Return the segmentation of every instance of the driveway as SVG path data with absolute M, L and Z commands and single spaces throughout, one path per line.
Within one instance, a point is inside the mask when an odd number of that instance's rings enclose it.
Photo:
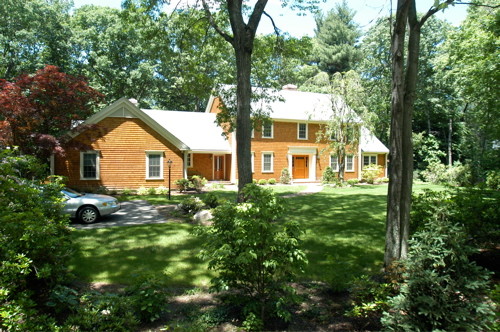
M 136 200 L 132 201 L 121 202 L 121 209 L 113 214 L 100 218 L 98 221 L 92 224 L 82 224 L 74 221 L 71 225 L 78 229 L 93 229 L 117 226 L 128 226 L 150 224 L 164 223 L 167 222 L 166 218 L 160 215 L 157 209 L 146 201 L 144 200 Z

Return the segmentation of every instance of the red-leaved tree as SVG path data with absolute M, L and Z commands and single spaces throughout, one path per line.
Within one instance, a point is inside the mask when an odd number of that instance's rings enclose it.
M 18 146 L 22 153 L 36 156 L 42 160 L 46 160 L 51 153 L 63 153 L 65 134 L 69 132 L 77 121 L 84 120 L 93 114 L 95 108 L 103 98 L 102 94 L 89 86 L 85 80 L 80 77 L 75 77 L 59 71 L 59 67 L 49 65 L 32 75 L 21 75 L 12 81 L 0 80 L 0 146 Z

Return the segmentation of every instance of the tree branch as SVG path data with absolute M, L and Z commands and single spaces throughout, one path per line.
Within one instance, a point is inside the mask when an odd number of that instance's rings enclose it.
M 219 26 L 215 21 L 208 5 L 206 2 L 206 0 L 202 0 L 202 4 L 205 12 L 210 23 L 210 24 L 225 40 L 231 44 L 233 44 L 234 40 L 234 38 L 232 37 L 220 28 Z
M 269 18 L 272 24 L 276 35 L 279 36 L 280 36 L 280 30 L 276 25 L 272 17 L 265 11 L 262 13 Z

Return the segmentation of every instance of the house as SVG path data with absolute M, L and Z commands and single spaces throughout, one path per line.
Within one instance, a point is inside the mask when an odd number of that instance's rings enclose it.
M 86 147 L 79 150 L 68 150 L 64 157 L 53 157 L 52 167 L 54 174 L 67 176 L 68 186 L 83 189 L 102 187 L 113 189 L 168 186 L 176 180 L 193 175 L 200 175 L 210 180 L 222 180 L 235 182 L 237 178 L 235 136 L 231 134 L 225 136 L 216 122 L 216 114 L 220 112 L 221 98 L 212 96 L 204 113 L 139 109 L 135 101 L 122 98 L 98 112 L 83 123 L 98 126 L 99 130 L 92 129 L 92 135 L 85 131 L 72 133 L 72 139 Z M 327 119 L 320 111 L 332 106 L 328 95 L 285 89 L 279 92 L 279 100 L 266 102 L 272 122 L 254 130 L 252 140 L 252 170 L 254 179 L 279 179 L 282 169 L 286 167 L 290 170 L 294 181 L 319 181 L 326 166 L 338 167 L 336 157 L 327 150 L 328 142 L 316 143 L 316 133 Z M 362 128 L 362 138 L 356 152 L 347 156 L 345 178 L 359 178 L 364 165 L 376 163 L 382 166 L 381 176 L 385 176 L 388 150 L 367 128 Z

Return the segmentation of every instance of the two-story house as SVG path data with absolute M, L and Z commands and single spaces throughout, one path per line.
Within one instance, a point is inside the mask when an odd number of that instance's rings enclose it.
M 53 173 L 68 177 L 68 186 L 83 189 L 102 187 L 114 189 L 167 186 L 175 180 L 197 174 L 211 180 L 222 180 L 235 182 L 237 178 L 235 135 L 225 137 L 216 122 L 216 114 L 220 111 L 221 99 L 215 96 L 210 98 L 205 113 L 152 110 L 138 108 L 135 101 L 122 98 L 90 117 L 85 123 L 95 125 L 92 129 L 72 134 L 72 138 L 86 148 L 68 150 L 65 155 L 54 157 L 52 163 Z M 289 169 L 294 181 L 320 181 L 326 166 L 338 169 L 338 158 L 328 150 L 328 141 L 317 142 L 316 133 L 327 120 L 322 112 L 329 107 L 330 96 L 326 95 L 286 89 L 279 92 L 280 98 L 265 105 L 270 111 L 270 122 L 254 130 L 251 144 L 253 178 L 258 179 L 279 178 L 283 168 Z M 361 128 L 361 142 L 346 158 L 345 178 L 359 178 L 364 165 L 375 163 L 382 166 L 381 176 L 385 176 L 386 170 L 388 149 L 365 128 Z

